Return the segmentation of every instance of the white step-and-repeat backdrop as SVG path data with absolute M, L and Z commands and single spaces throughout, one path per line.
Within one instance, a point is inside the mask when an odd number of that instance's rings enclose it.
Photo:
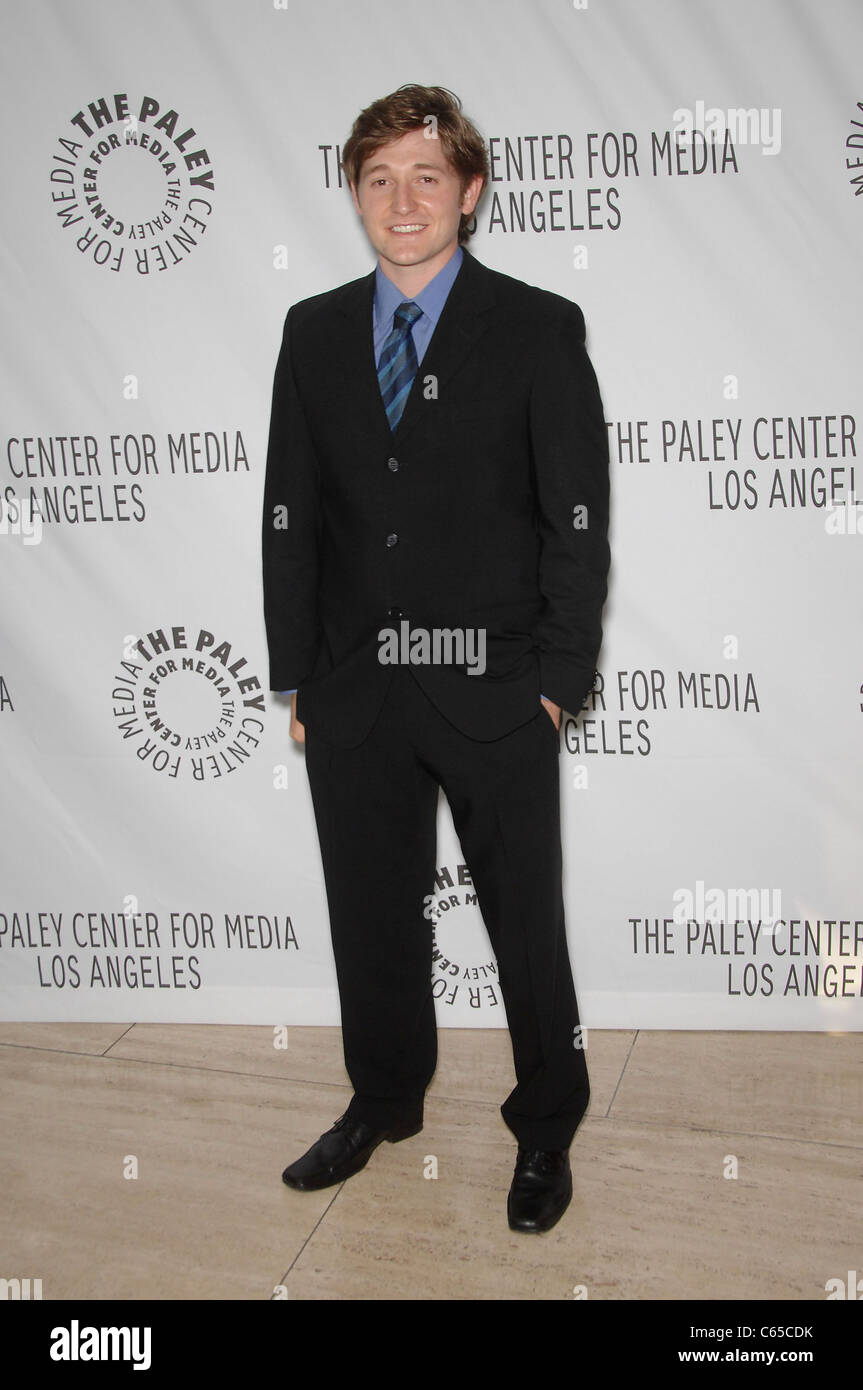
M 858 1030 L 863 996 L 861 737 L 863 722 L 863 365 L 860 258 L 863 245 L 863 9 L 853 0 L 407 0 L 113 0 L 4 0 L 3 291 L 0 733 L 1 750 L 0 1009 L 3 1018 L 337 1024 L 339 1015 L 318 846 L 301 749 L 289 741 L 287 701 L 269 693 L 260 583 L 260 518 L 271 382 L 289 304 L 369 272 L 375 261 L 339 173 L 340 147 L 358 110 L 407 81 L 452 88 L 489 143 L 493 177 L 470 249 L 487 264 L 581 304 L 608 422 L 613 472 L 612 578 L 599 687 L 580 719 L 566 718 L 561 766 L 568 927 L 583 1021 L 597 1027 Z M 437 944 L 434 986 L 441 1025 L 495 1027 L 505 1022 L 492 956 L 445 802 L 441 802 L 438 879 L 427 916 Z

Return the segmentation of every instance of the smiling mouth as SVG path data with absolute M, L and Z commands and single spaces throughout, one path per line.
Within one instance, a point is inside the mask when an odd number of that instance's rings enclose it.
M 402 235 L 414 233 L 424 230 L 426 224 L 397 224 L 390 227 L 390 231 Z

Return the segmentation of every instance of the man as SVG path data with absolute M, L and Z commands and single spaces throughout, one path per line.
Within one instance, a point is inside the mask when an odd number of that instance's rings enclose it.
M 357 119 L 342 154 L 351 194 L 379 262 L 370 275 L 296 304 L 288 312 L 275 376 L 263 516 L 264 595 L 272 689 L 292 694 L 291 737 L 304 743 L 325 879 L 341 1007 L 345 1064 L 355 1092 L 343 1117 L 282 1175 L 288 1186 L 309 1191 L 340 1182 L 363 1167 L 379 1143 L 404 1139 L 422 1129 L 424 1095 L 437 1063 L 431 927 L 423 911 L 435 877 L 437 789 L 445 792 L 496 957 L 518 1083 L 500 1109 L 519 1146 L 507 1206 L 513 1230 L 550 1230 L 571 1201 L 570 1143 L 588 1103 L 589 1086 L 565 933 L 559 815 L 560 710 L 577 715 L 594 682 L 608 572 L 608 451 L 601 399 L 584 343 L 584 318 L 575 303 L 485 268 L 465 249 L 472 215 L 489 177 L 483 139 L 447 90 L 409 85 L 370 105 Z

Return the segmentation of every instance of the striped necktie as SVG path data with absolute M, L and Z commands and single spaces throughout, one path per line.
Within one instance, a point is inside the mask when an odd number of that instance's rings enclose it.
M 419 366 L 411 331 L 412 325 L 422 314 L 422 309 L 413 301 L 405 301 L 395 310 L 392 330 L 383 347 L 377 370 L 381 393 L 391 430 L 395 431 Z

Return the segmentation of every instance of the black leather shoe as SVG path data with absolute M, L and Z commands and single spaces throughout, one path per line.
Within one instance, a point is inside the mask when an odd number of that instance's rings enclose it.
M 539 1233 L 548 1231 L 556 1224 L 569 1205 L 572 1194 L 572 1180 L 568 1150 L 556 1151 L 528 1150 L 519 1147 L 514 1174 L 508 1197 L 507 1208 L 509 1227 L 514 1230 Z
M 292 1188 L 303 1190 L 315 1190 L 337 1184 L 362 1169 L 377 1146 L 385 1140 L 394 1143 L 410 1137 L 422 1129 L 422 1122 L 383 1129 L 377 1129 L 343 1115 L 335 1123 L 303 1156 L 283 1171 L 283 1181 Z

